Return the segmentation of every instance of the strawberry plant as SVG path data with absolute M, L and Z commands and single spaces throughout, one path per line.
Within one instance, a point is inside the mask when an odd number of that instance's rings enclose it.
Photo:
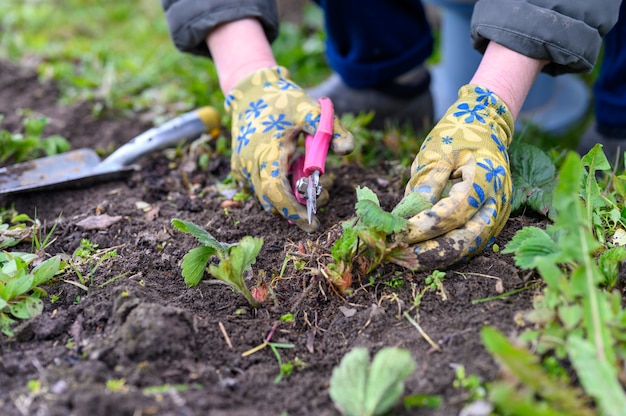
M 384 415 L 391 409 L 400 398 L 404 389 L 404 380 L 412 374 L 415 368 L 415 363 L 408 350 L 397 348 L 383 348 L 375 355 L 371 364 L 368 349 L 358 347 L 345 354 L 340 363 L 333 371 L 330 381 L 329 394 L 336 406 L 344 415 L 357 416 L 367 416 Z
M 331 249 L 331 255 L 334 261 L 326 265 L 325 274 L 332 283 L 342 291 L 346 291 L 351 285 L 354 270 L 366 275 L 382 264 L 388 262 L 396 264 L 409 269 L 415 269 L 417 265 L 417 259 L 414 253 L 407 244 L 403 242 L 393 241 L 392 235 L 406 228 L 408 218 L 431 206 L 422 196 L 416 193 L 408 194 L 396 207 L 392 212 L 387 212 L 382 209 L 377 195 L 367 187 L 356 187 L 356 217 L 346 221 L 342 224 L 342 235 L 336 240 Z
M 252 296 L 244 280 L 244 273 L 250 266 L 256 262 L 256 258 L 263 245 L 263 239 L 250 236 L 246 236 L 237 243 L 226 243 L 220 242 L 209 233 L 194 223 L 179 219 L 172 219 L 171 223 L 179 231 L 193 235 L 202 245 L 191 249 L 183 258 L 181 266 L 185 282 L 189 287 L 196 286 L 202 278 L 206 269 L 215 278 L 226 284 L 245 297 L 253 307 L 258 307 L 258 301 Z M 206 266 L 214 255 L 220 260 L 218 265 L 211 264 Z
M 556 167 L 546 153 L 540 149 L 529 144 L 521 143 L 515 143 L 510 149 L 511 172 L 514 191 L 513 198 L 511 202 L 513 211 L 518 209 L 522 206 L 526 206 L 537 212 L 549 217 L 553 219 L 554 211 L 552 201 L 553 192 L 557 182 L 556 171 Z

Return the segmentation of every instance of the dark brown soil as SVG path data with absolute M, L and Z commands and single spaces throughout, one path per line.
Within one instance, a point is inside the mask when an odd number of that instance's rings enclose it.
M 182 177 L 188 164 L 182 156 L 172 162 L 161 153 L 141 161 L 142 169 L 125 180 L 79 189 L 22 194 L 0 200 L 0 206 L 14 206 L 50 226 L 62 215 L 47 254 L 72 253 L 85 238 L 104 248 L 117 247 L 118 254 L 97 271 L 88 292 L 61 280 L 45 288 L 59 298 L 53 304 L 48 296 L 43 314 L 20 327 L 14 340 L 0 335 L 0 407 L 2 415 L 338 415 L 327 393 L 332 369 L 355 346 L 368 347 L 372 353 L 387 345 L 409 348 L 418 368 L 407 381 L 405 394 L 442 394 L 445 403 L 437 410 L 395 408 L 392 414 L 457 415 L 467 399 L 465 391 L 452 387 L 457 364 L 489 381 L 498 376 L 498 367 L 479 341 L 479 329 L 485 325 L 494 325 L 509 335 L 519 330 L 513 316 L 531 306 L 531 291 L 474 305 L 472 301 L 524 286 L 528 278 L 515 267 L 510 256 L 490 251 L 447 271 L 444 284 L 447 301 L 429 291 L 419 310 L 420 327 L 442 348 L 437 353 L 401 314 L 412 306 L 412 288 L 422 289 L 425 274 L 384 265 L 374 274 L 377 284 L 368 287 L 354 281 L 354 295 L 342 297 L 313 271 L 320 255 L 328 248 L 329 229 L 353 215 L 356 184 L 373 189 L 389 209 L 402 195 L 402 178 L 394 177 L 386 162 L 374 170 L 347 165 L 331 169 L 337 179 L 331 191 L 332 200 L 321 216 L 322 231 L 310 236 L 277 217 L 269 217 L 253 199 L 226 212 L 212 186 L 228 173 L 228 161 L 214 155 L 207 172 L 188 171 L 191 182 L 208 189 L 203 198 L 189 193 Z M 46 134 L 59 133 L 70 140 L 74 149 L 83 146 L 104 149 L 115 148 L 150 126 L 136 118 L 115 117 L 93 118 L 89 105 L 57 106 L 58 90 L 52 85 L 39 83 L 34 72 L 0 62 L 0 112 L 6 116 L 2 128 L 17 131 L 21 128 L 19 109 L 32 109 L 52 119 Z M 254 286 L 262 270 L 275 296 L 255 311 L 242 297 L 223 285 L 204 282 L 191 290 L 184 285 L 179 266 L 183 255 L 196 244 L 192 237 L 173 230 L 169 221 L 176 216 L 200 224 L 221 241 L 234 242 L 247 235 L 263 237 L 265 242 L 248 284 Z M 243 358 L 242 353 L 260 344 L 274 325 L 278 326 L 271 341 L 295 344 L 295 348 L 280 350 L 283 361 L 299 359 L 304 365 L 275 385 L 279 367 L 269 347 Z M 105 214 L 124 218 L 104 229 L 88 231 L 76 224 L 87 217 Z M 502 248 L 518 228 L 540 220 L 514 215 L 496 242 Z M 287 255 L 298 252 L 299 244 L 307 267 L 298 271 L 290 260 L 279 279 Z M 383 283 L 399 272 L 405 283 L 395 290 Z M 152 393 L 145 388 L 170 384 L 188 387 Z M 124 386 L 116 391 L 106 386 L 107 380 L 125 379 Z M 35 392 L 26 386 L 30 380 L 41 380 L 41 389 Z M 96 286 L 122 273 L 127 275 L 101 288 Z M 280 322 L 281 315 L 294 313 L 294 323 Z M 147 213 L 135 204 L 143 200 L 153 208 Z M 17 248 L 29 252 L 29 244 Z M 230 347 L 220 326 L 230 338 Z

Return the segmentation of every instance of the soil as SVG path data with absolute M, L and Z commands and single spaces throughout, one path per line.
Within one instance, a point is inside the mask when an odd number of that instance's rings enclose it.
M 475 303 L 471 301 L 526 286 L 530 277 L 516 268 L 511 256 L 490 250 L 446 271 L 444 283 L 447 301 L 434 292 L 427 292 L 419 309 L 419 325 L 441 349 L 438 353 L 400 313 L 411 307 L 412 289 L 422 290 L 426 273 L 414 273 L 388 264 L 374 272 L 375 285 L 354 281 L 354 294 L 342 297 L 315 270 L 336 234 L 336 225 L 354 214 L 356 184 L 374 189 L 389 210 L 402 196 L 402 179 L 388 161 L 368 170 L 352 164 L 330 168 L 336 179 L 330 191 L 333 199 L 321 215 L 322 230 L 309 235 L 279 218 L 267 215 L 253 198 L 226 211 L 214 185 L 228 174 L 229 161 L 214 153 L 206 171 L 191 170 L 184 154 L 172 160 L 163 151 L 140 161 L 141 169 L 126 179 L 81 188 L 14 195 L 0 200 L 0 204 L 37 217 L 49 229 L 60 216 L 53 243 L 45 250 L 47 255 L 71 254 L 85 238 L 104 248 L 116 248 L 118 255 L 105 261 L 94 275 L 94 283 L 87 291 L 60 279 L 46 286 L 49 295 L 42 314 L 17 328 L 15 339 L 0 336 L 0 407 L 4 415 L 339 415 L 327 393 L 332 370 L 352 347 L 366 347 L 373 353 L 388 345 L 407 348 L 418 365 L 406 382 L 405 395 L 430 394 L 443 396 L 444 402 L 438 409 L 404 409 L 400 403 L 391 413 L 398 415 L 456 415 L 464 406 L 468 393 L 453 386 L 456 365 L 489 381 L 498 377 L 499 368 L 480 342 L 479 329 L 491 324 L 510 336 L 518 332 L 515 315 L 532 307 L 532 289 L 494 301 Z M 139 118 L 110 114 L 94 119 L 89 103 L 59 106 L 56 85 L 40 82 L 34 71 L 3 62 L 0 66 L 0 112 L 6 116 L 1 128 L 19 132 L 23 108 L 48 116 L 51 122 L 44 133 L 62 135 L 70 140 L 73 148 L 86 147 L 111 150 L 151 126 Z M 245 299 L 225 286 L 207 280 L 192 289 L 185 286 L 179 266 L 183 255 L 197 244 L 194 238 L 171 228 L 171 218 L 183 218 L 203 226 L 220 241 L 235 242 L 248 235 L 264 238 L 264 245 L 247 283 L 253 287 L 263 272 L 274 296 L 255 310 Z M 241 354 L 262 343 L 274 326 L 272 341 L 293 344 L 295 348 L 279 350 L 283 361 L 302 362 L 278 383 L 274 383 L 280 367 L 269 347 L 245 357 Z M 542 223 L 542 219 L 516 213 L 495 242 L 502 248 L 522 226 Z M 86 229 L 78 223 L 88 217 L 106 215 L 121 216 L 121 220 L 101 229 Z M 286 257 L 298 255 L 307 267 L 297 269 Z M 400 275 L 405 283 L 394 289 L 384 283 Z M 27 388 L 30 380 L 40 380 L 41 388 L 37 391 Z M 120 388 L 107 387 L 107 381 L 124 379 Z M 296 316 L 290 324 L 279 319 L 287 312 Z M 205 194 L 189 191 L 188 180 Z M 113 277 L 123 274 L 121 278 L 99 287 Z M 30 243 L 16 248 L 30 252 Z M 65 280 L 78 280 L 70 271 Z

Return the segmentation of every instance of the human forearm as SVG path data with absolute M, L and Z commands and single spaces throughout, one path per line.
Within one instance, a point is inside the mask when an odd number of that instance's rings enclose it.
M 266 37 L 261 25 L 256 19 L 248 18 L 223 24 L 214 29 L 207 35 L 206 42 L 215 63 L 222 91 L 227 94 L 230 89 L 246 76 L 258 69 L 277 65 L 270 44 Z
M 496 94 L 507 106 L 513 117 L 517 118 L 528 93 L 540 71 L 547 62 L 528 57 L 507 48 L 492 41 L 488 45 L 480 64 L 470 82 L 487 88 Z

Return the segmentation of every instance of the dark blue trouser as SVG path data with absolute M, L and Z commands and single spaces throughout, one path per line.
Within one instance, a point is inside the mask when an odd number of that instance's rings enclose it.
M 321 6 L 325 16 L 327 36 L 327 55 L 329 64 L 342 78 L 346 84 L 354 88 L 376 87 L 423 63 L 432 54 L 433 40 L 421 1 L 417 0 L 314 0 Z M 626 138 L 626 0 L 621 5 L 619 20 L 616 25 L 606 36 L 603 56 L 599 77 L 594 86 L 594 104 L 598 131 L 609 137 Z
M 618 22 L 606 36 L 604 42 L 604 52 L 601 64 L 599 76 L 594 86 L 594 106 L 597 130 L 606 137 L 621 138 L 626 138 L 626 2 L 622 2 Z
M 431 55 L 433 47 L 433 38 L 420 0 L 315 0 L 323 8 L 326 25 L 327 39 L 327 57 L 330 65 L 348 85 L 354 88 L 365 88 L 378 86 L 420 65 Z

